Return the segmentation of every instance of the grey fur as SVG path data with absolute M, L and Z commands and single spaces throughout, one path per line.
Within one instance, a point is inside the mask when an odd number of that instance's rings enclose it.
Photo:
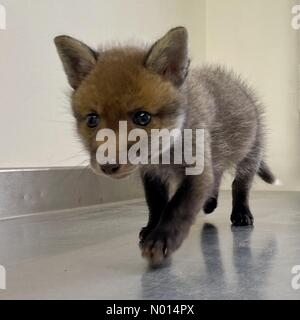
M 182 237 L 178 239 L 173 238 L 167 246 L 171 253 L 179 247 L 198 211 L 205 206 L 205 202 L 211 199 L 217 199 L 222 176 L 225 171 L 235 169 L 236 175 L 233 185 L 233 210 L 231 219 L 233 224 L 237 226 L 253 225 L 253 217 L 249 208 L 249 192 L 255 175 L 262 172 L 270 178 L 263 179 L 271 184 L 275 180 L 264 161 L 264 141 L 263 108 L 256 98 L 253 92 L 239 77 L 219 66 L 205 66 L 191 71 L 184 84 L 180 89 L 186 98 L 185 111 L 185 121 L 182 127 L 195 129 L 200 128 L 205 128 L 205 168 L 202 175 L 194 177 L 186 177 L 179 166 L 159 167 L 148 166 L 142 169 L 143 174 L 159 176 L 162 182 L 170 187 L 176 179 L 176 192 L 188 181 L 190 187 L 180 202 L 181 207 L 174 209 L 173 214 L 168 214 L 168 218 L 164 221 L 164 212 L 162 212 L 160 224 L 165 227 L 171 224 L 171 219 L 180 220 Z M 157 235 L 153 238 L 146 234 L 146 247 L 151 245 Z M 151 256 L 153 263 L 160 263 L 162 258 L 158 255 Z M 163 247 L 160 242 L 155 248 Z M 174 200 L 171 195 L 170 201 Z
M 205 66 L 191 70 L 185 82 L 179 89 L 185 98 L 185 103 L 183 107 L 185 111 L 185 121 L 182 127 L 195 129 L 200 128 L 205 129 L 205 169 L 202 175 L 197 177 L 185 177 L 181 169 L 177 167 L 143 168 L 142 173 L 161 177 L 162 183 L 171 186 L 175 176 L 176 184 L 174 197 L 170 196 L 170 203 L 175 199 L 177 194 L 181 194 L 181 188 L 188 182 L 189 186 L 177 206 L 166 217 L 166 212 L 161 213 L 158 229 L 166 230 L 169 225 L 177 226 L 179 219 L 181 227 L 172 233 L 182 234 L 178 237 L 169 236 L 171 240 L 162 240 L 163 236 L 155 229 L 149 236 L 149 231 L 141 235 L 143 240 L 142 247 L 146 252 L 148 247 L 155 248 L 154 253 L 145 255 L 154 263 L 161 263 L 163 254 L 156 254 L 164 248 L 168 248 L 167 256 L 179 247 L 187 233 L 190 225 L 198 211 L 202 208 L 208 213 L 212 212 L 216 206 L 222 176 L 225 171 L 235 169 L 236 173 L 233 185 L 233 208 L 231 219 L 233 225 L 244 226 L 253 224 L 253 217 L 249 207 L 249 194 L 254 176 L 258 173 L 267 183 L 274 183 L 275 178 L 264 161 L 264 152 L 265 146 L 263 116 L 263 108 L 252 90 L 242 81 L 240 77 L 220 66 Z M 146 191 L 155 194 L 155 190 L 146 190 Z

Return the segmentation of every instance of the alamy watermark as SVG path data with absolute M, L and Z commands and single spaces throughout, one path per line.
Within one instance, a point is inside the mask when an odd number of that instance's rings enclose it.
M 0 290 L 6 290 L 6 270 L 4 266 L 0 265 Z
M 6 30 L 6 8 L 2 5 L 0 3 L 0 30 Z
M 293 29 L 295 30 L 299 30 L 300 28 L 300 5 L 296 5 L 292 7 L 292 15 L 293 15 L 291 23 Z
M 300 290 L 300 265 L 297 265 L 293 267 L 291 273 L 295 276 L 292 279 L 291 285 L 294 290 Z
M 185 164 L 186 175 L 201 175 L 204 169 L 204 143 L 205 133 L 204 129 L 186 129 L 182 130 L 178 129 L 153 129 L 149 132 L 142 129 L 135 129 L 128 131 L 128 126 L 127 121 L 119 121 L 118 137 L 113 129 L 100 129 L 95 140 L 100 143 L 96 155 L 97 161 L 100 165 L 113 164 L 117 164 L 124 165 L 129 164 L 134 165 L 161 164 L 165 165 L 172 164 L 178 165 Z

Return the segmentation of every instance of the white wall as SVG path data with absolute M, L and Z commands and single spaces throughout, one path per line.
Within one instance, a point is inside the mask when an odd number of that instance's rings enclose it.
M 291 28 L 291 11 L 293 4 L 299 1 L 281 0 L 253 0 L 249 1 L 239 0 L 208 0 L 207 5 L 206 45 L 207 60 L 226 64 L 247 77 L 252 85 L 258 92 L 266 106 L 266 120 L 268 128 L 268 161 L 277 175 L 284 183 L 283 189 L 300 190 L 300 126 L 298 108 L 298 55 L 297 38 L 300 31 L 296 31 Z M 257 189 L 266 188 L 265 184 L 258 183 Z M 227 181 L 225 188 L 229 185 Z
M 0 141 L 1 149 L 0 168 L 28 167 L 68 166 L 82 164 L 86 157 L 79 154 L 81 147 L 74 132 L 69 110 L 67 82 L 53 44 L 53 38 L 60 34 L 68 34 L 83 40 L 95 47 L 104 42 L 115 40 L 155 40 L 170 28 L 179 25 L 185 25 L 190 29 L 192 54 L 197 62 L 203 60 L 205 52 L 205 0 L 125 0 L 87 0 L 0 0 L 7 10 L 7 31 L 0 31 L 0 100 L 1 106 L 0 129 Z

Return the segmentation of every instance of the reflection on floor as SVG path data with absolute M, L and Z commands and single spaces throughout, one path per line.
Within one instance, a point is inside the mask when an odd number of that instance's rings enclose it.
M 221 194 L 220 206 L 215 214 L 206 217 L 200 214 L 195 225 L 192 229 L 189 237 L 168 266 L 155 270 L 148 269 L 146 262 L 140 256 L 137 237 L 139 229 L 145 224 L 147 210 L 143 201 L 136 201 L 102 206 L 92 213 L 79 212 L 41 215 L 0 222 L 0 264 L 6 268 L 6 290 L 0 290 L 0 299 L 300 299 L 300 290 L 293 289 L 292 284 L 293 275 L 292 270 L 293 266 L 300 265 L 300 200 L 299 193 L 252 193 L 252 208 L 256 218 L 255 228 L 231 228 L 229 220 L 230 208 L 230 193 Z

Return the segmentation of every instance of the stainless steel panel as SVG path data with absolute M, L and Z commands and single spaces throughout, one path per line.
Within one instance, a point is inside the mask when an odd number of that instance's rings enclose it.
M 94 175 L 89 169 L 78 168 L 58 168 L 54 169 L 48 168 L 42 169 L 18 169 L 4 170 L 0 171 L 0 218 L 29 214 L 33 213 L 89 206 L 116 201 L 120 201 L 142 197 L 143 193 L 138 176 L 134 176 L 126 180 L 118 181 L 107 178 Z

